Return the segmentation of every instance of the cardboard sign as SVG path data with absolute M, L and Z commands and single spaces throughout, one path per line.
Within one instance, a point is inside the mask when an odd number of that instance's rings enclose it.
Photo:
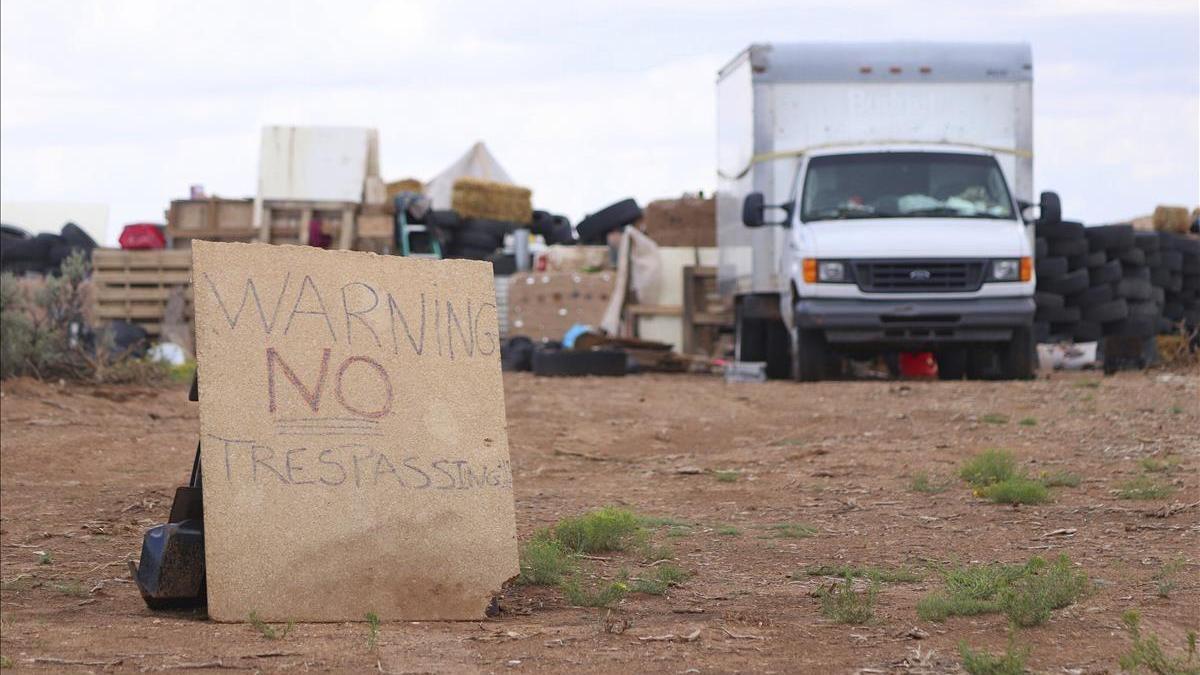
M 196 241 L 193 245 L 193 280 L 199 378 L 208 611 L 218 621 L 246 621 L 252 612 L 265 621 L 362 621 L 369 612 L 383 619 L 480 619 L 501 584 L 518 573 L 516 533 L 492 276 L 488 264 L 470 261 L 432 261 L 302 247 Z

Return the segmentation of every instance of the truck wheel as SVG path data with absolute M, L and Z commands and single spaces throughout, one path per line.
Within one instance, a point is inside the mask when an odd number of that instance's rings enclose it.
M 819 330 L 803 329 L 796 329 L 795 380 L 802 382 L 814 382 L 823 379 L 828 371 L 830 356 L 828 346 L 823 333 Z
M 1003 351 L 1001 355 L 1001 372 L 1004 379 L 1027 380 L 1034 378 L 1036 351 L 1031 329 L 1026 327 L 1014 329 L 1011 341 Z
M 766 374 L 769 379 L 788 379 L 792 376 L 791 339 L 786 326 L 780 321 L 766 322 Z
M 739 362 L 767 362 L 766 322 L 760 319 L 751 319 L 744 316 L 744 310 L 739 302 L 735 312 L 735 360 Z
M 937 352 L 936 357 L 939 379 L 946 381 L 964 380 L 967 373 L 967 351 L 961 347 L 948 347 Z

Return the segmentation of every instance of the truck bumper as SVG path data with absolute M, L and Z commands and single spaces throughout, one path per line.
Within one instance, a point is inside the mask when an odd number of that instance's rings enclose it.
M 822 330 L 828 342 L 844 344 L 875 344 L 899 347 L 917 347 L 948 343 L 1003 342 L 1010 340 L 1014 329 L 1031 326 L 1035 308 L 1033 297 L 1016 298 L 987 298 L 948 300 L 908 300 L 800 299 L 795 306 L 796 325 L 800 328 Z

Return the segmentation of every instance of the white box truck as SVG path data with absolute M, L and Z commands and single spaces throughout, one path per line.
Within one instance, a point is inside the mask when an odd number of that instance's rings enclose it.
M 942 377 L 1032 378 L 1036 355 L 1031 327 L 1034 310 L 1032 199 L 1032 59 L 1028 44 L 753 44 L 718 72 L 718 220 L 719 288 L 735 298 L 737 361 L 766 361 L 768 376 L 810 381 L 838 376 L 847 359 L 911 351 L 933 351 Z M 1060 218 L 1058 196 L 1043 192 L 1038 208 L 1044 219 Z

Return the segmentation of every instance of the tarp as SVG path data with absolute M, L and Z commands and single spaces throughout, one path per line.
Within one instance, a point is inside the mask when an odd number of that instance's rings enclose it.
M 451 195 L 454 182 L 458 179 L 464 177 L 478 178 L 506 184 L 515 183 L 487 148 L 483 142 L 476 142 L 465 154 L 447 168 L 426 183 L 425 192 L 431 200 L 433 209 L 449 209 L 451 205 Z

